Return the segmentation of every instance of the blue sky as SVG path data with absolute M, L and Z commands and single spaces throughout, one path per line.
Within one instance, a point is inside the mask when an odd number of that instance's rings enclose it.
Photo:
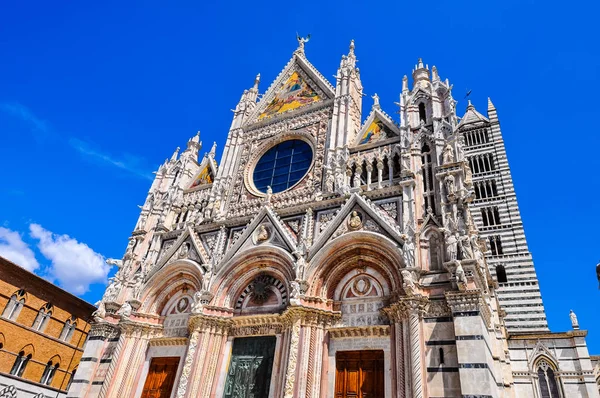
M 394 116 L 403 74 L 409 74 L 419 56 L 452 81 L 460 112 L 465 110 L 464 92 L 471 88 L 473 104 L 484 113 L 489 95 L 498 110 L 529 245 L 532 251 L 551 328 L 556 331 L 569 330 L 569 308 L 577 312 L 582 328 L 591 330 L 588 340 L 592 353 L 600 354 L 600 321 L 596 315 L 600 296 L 593 268 L 600 258 L 598 237 L 599 158 L 590 151 L 600 146 L 595 122 L 600 116 L 597 100 L 600 68 L 596 24 L 597 4 L 531 1 L 410 2 L 214 2 L 180 1 L 168 5 L 164 2 L 3 2 L 0 20 L 0 165 L 3 171 L 0 187 L 0 250 L 92 303 L 100 298 L 107 274 L 115 272 L 102 263 L 105 257 L 121 257 L 153 176 L 152 171 L 200 129 L 206 151 L 215 140 L 221 152 L 234 108 L 243 90 L 250 87 L 257 72 L 262 74 L 261 92 L 265 90 L 289 59 L 296 46 L 295 33 L 313 35 L 306 47 L 307 57 L 330 81 L 351 39 L 356 39 L 356 50 L 366 95 L 363 112 L 368 112 L 372 94 L 378 92 L 383 109 Z

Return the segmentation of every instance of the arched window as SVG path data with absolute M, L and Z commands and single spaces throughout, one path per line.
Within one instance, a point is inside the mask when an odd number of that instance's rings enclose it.
M 500 283 L 506 283 L 507 281 L 507 276 L 505 268 L 503 265 L 497 265 L 496 267 L 496 271 L 497 281 Z
M 71 340 L 77 325 L 75 320 L 76 319 L 72 318 L 65 322 L 63 329 L 59 338 L 64 341 L 66 342 L 70 342 L 70 340 Z
M 434 180 L 433 172 L 432 155 L 432 151 L 426 142 L 422 147 L 422 151 L 421 155 L 422 165 L 423 190 L 424 196 L 424 209 L 427 213 L 427 211 L 430 207 L 434 215 L 436 213 L 436 208 L 434 199 L 435 195 Z
M 50 385 L 52 381 L 56 371 L 59 366 L 59 362 L 53 363 L 52 360 L 47 363 L 39 383 L 46 385 Z
M 418 107 L 419 111 L 419 119 L 425 123 L 427 122 L 426 113 L 425 103 L 421 102 Z
M 12 295 L 5 308 L 2 315 L 5 318 L 12 320 L 16 320 L 24 304 L 25 300 L 25 291 L 22 289 Z
M 537 364 L 537 373 L 540 392 L 540 398 L 560 398 L 558 385 L 559 385 L 558 381 L 555 375 L 555 372 L 549 362 L 542 358 Z
M 10 374 L 20 377 L 21 377 L 28 363 L 32 356 L 32 354 L 25 355 L 25 351 L 21 351 L 17 357 L 12 368 L 10 372 Z
M 52 304 L 46 303 L 39 311 L 36 317 L 32 326 L 33 329 L 42 332 L 44 331 L 52 314 Z

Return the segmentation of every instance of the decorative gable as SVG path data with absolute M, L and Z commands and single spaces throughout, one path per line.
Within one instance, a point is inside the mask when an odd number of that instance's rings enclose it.
M 398 129 L 387 115 L 378 108 L 374 108 L 361 129 L 355 140 L 355 146 L 377 143 L 383 141 L 393 138 L 399 137 L 400 133 Z
M 334 97 L 335 93 L 331 85 L 304 56 L 294 54 L 292 58 L 285 67 L 269 88 L 258 104 L 249 120 L 254 121 L 260 121 L 308 106 Z
M 277 92 L 274 97 L 259 116 L 259 120 L 277 114 L 293 110 L 320 100 L 320 98 L 318 94 L 298 72 L 293 72 L 282 87 Z
M 202 185 L 212 184 L 214 180 L 216 173 L 216 166 L 215 162 L 213 158 L 205 155 L 203 160 L 200 165 L 200 170 L 196 176 L 193 180 L 192 183 L 188 189 L 195 188 Z

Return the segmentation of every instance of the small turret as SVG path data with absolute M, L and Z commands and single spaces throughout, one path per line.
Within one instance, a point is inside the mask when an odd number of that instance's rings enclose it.
M 418 63 L 415 67 L 415 68 L 412 73 L 413 79 L 413 85 L 415 86 L 421 82 L 425 81 L 429 82 L 430 79 L 429 74 L 429 70 L 428 66 L 424 65 L 422 59 L 423 58 L 419 58 Z

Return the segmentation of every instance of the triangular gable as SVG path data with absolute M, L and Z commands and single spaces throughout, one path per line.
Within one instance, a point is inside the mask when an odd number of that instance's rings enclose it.
M 327 224 L 327 226 L 319 236 L 309 250 L 308 260 L 310 261 L 315 255 L 327 242 L 343 233 L 344 228 L 342 225 L 347 219 L 351 212 L 356 208 L 360 208 L 367 217 L 363 222 L 363 229 L 375 231 L 374 224 L 380 228 L 380 231 L 376 231 L 389 237 L 401 245 L 404 244 L 400 227 L 385 211 L 379 209 L 368 201 L 354 192 L 338 212 L 333 220 Z
M 203 185 L 212 184 L 217 173 L 215 161 L 209 156 L 205 154 L 203 161 L 201 162 L 199 170 L 200 170 L 194 178 L 188 190 Z
M 307 59 L 295 53 L 290 61 L 267 90 L 255 109 L 252 116 L 248 118 L 249 121 L 264 120 L 283 113 L 291 111 L 328 99 L 333 98 L 335 94 L 333 86 L 310 64 Z
M 263 244 L 269 244 L 281 247 L 292 253 L 296 250 L 296 243 L 294 238 L 271 208 L 269 205 L 263 207 L 255 217 L 248 225 L 240 236 L 236 239 L 234 244 L 227 251 L 221 261 L 223 265 L 239 252 L 247 248 L 254 247 L 259 244 L 260 238 L 258 238 L 259 229 L 262 225 L 267 227 L 268 240 Z
M 354 145 L 356 146 L 369 144 L 387 140 L 391 138 L 400 137 L 400 131 L 387 114 L 386 114 L 378 108 L 373 108 L 372 110 L 355 139 Z
M 194 261 L 199 264 L 207 264 L 209 261 L 206 251 L 198 241 L 191 227 L 188 227 L 179 237 L 176 241 L 161 257 L 151 272 L 146 276 L 146 280 L 148 280 L 156 273 L 166 265 L 171 262 L 177 260 L 185 259 Z M 189 243 L 190 246 L 186 254 L 180 253 L 182 247 L 185 243 Z
M 488 119 L 476 110 L 474 106 L 469 102 L 469 106 L 468 104 L 467 110 L 465 114 L 458 125 L 458 127 L 462 127 L 462 126 L 470 124 L 485 123 L 489 123 L 489 119 Z

